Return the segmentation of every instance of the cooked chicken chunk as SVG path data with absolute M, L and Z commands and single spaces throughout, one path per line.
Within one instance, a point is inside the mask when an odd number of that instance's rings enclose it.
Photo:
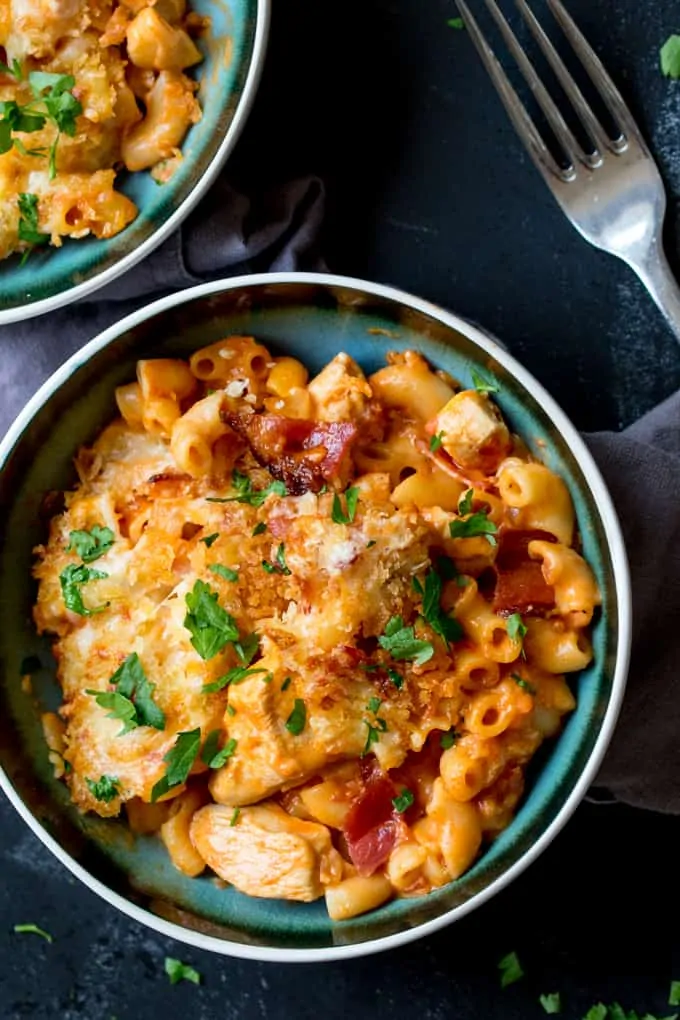
M 486 474 L 493 474 L 500 462 L 509 452 L 511 445 L 510 434 L 497 409 L 486 396 L 474 390 L 465 390 L 452 397 L 435 417 L 431 426 L 432 434 L 441 435 L 441 447 L 463 468 L 478 470 Z

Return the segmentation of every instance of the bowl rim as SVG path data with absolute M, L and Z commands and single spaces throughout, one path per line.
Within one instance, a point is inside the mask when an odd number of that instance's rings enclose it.
M 403 931 L 352 945 L 300 949 L 249 946 L 202 933 L 168 921 L 111 890 L 67 853 L 36 819 L 14 789 L 4 769 L 0 766 L 0 788 L 36 836 L 86 887 L 136 921 L 169 938 L 225 956 L 268 962 L 318 963 L 365 956 L 404 945 L 434 933 L 471 912 L 507 886 L 539 857 L 571 817 L 596 775 L 614 731 L 625 691 L 632 640 L 632 596 L 628 561 L 618 517 L 602 475 L 580 434 L 550 394 L 519 362 L 482 329 L 454 313 L 397 288 L 352 277 L 328 273 L 277 272 L 246 275 L 214 281 L 173 293 L 138 309 L 99 334 L 63 363 L 44 383 L 24 407 L 0 443 L 0 471 L 35 414 L 79 367 L 123 333 L 178 305 L 241 287 L 308 284 L 359 290 L 368 295 L 400 303 L 429 316 L 464 335 L 500 363 L 539 401 L 573 452 L 600 513 L 609 543 L 617 598 L 618 644 L 610 698 L 593 750 L 579 778 L 552 821 L 528 851 L 480 892 L 438 917 Z
M 175 211 L 137 247 L 100 273 L 57 294 L 28 303 L 0 310 L 0 326 L 36 317 L 73 303 L 111 283 L 149 255 L 179 226 L 209 190 L 234 148 L 246 123 L 256 96 L 264 67 L 271 20 L 271 0 L 256 0 L 257 12 L 251 59 L 239 102 L 222 141 L 202 176 Z

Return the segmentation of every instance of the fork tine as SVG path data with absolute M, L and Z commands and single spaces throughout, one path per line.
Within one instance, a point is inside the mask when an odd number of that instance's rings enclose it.
M 537 167 L 552 186 L 552 175 L 565 182 L 572 180 L 575 176 L 574 168 L 562 169 L 551 154 L 526 109 L 522 103 L 473 16 L 465 0 L 454 0 L 464 20 L 469 34 L 519 136 Z
M 590 165 L 594 168 L 602 163 L 601 155 L 607 147 L 611 148 L 613 145 L 579 87 L 530 7 L 526 0 L 515 0 L 516 5 L 530 29 L 565 92 L 586 128 L 587 132 L 596 148 L 596 152 L 591 157 Z
M 622 138 L 611 142 L 614 149 L 619 152 L 625 149 L 625 139 L 635 139 L 645 152 L 648 152 L 646 144 L 623 98 L 599 59 L 560 0 L 546 0 L 552 13 L 562 28 L 585 69 L 622 133 Z
M 486 0 L 486 4 L 498 27 L 523 76 L 529 85 L 534 96 L 558 140 L 572 163 L 577 159 L 588 167 L 591 163 L 571 131 L 554 101 L 543 84 L 533 65 L 527 56 L 510 26 L 495 0 Z

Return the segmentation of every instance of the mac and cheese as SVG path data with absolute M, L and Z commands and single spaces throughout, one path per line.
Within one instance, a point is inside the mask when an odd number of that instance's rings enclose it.
M 192 877 L 208 868 L 246 895 L 307 901 L 325 896 L 331 918 L 345 919 L 398 896 L 426 893 L 464 874 L 487 842 L 509 824 L 523 792 L 525 766 L 545 738 L 553 737 L 576 702 L 564 674 L 584 668 L 593 656 L 587 628 L 601 599 L 592 572 L 580 554 L 572 505 L 564 481 L 529 456 L 487 394 L 461 388 L 413 351 L 388 355 L 388 365 L 368 378 L 348 354 L 340 354 L 313 379 L 296 359 L 276 357 L 250 337 L 229 337 L 182 360 L 139 361 L 137 381 L 116 391 L 121 415 L 75 460 L 80 480 L 38 551 L 39 594 L 34 616 L 39 630 L 53 632 L 64 705 L 45 721 L 51 757 L 79 809 L 113 817 L 125 809 L 134 832 L 158 831 L 176 867 Z

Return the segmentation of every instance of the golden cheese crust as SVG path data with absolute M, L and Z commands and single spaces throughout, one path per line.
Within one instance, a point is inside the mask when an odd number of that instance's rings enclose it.
M 140 363 L 137 382 L 118 390 L 122 415 L 75 459 L 80 481 L 37 553 L 37 630 L 52 632 L 63 696 L 61 734 L 54 716 L 45 719 L 51 753 L 80 810 L 115 816 L 124 804 L 135 831 L 159 830 L 176 865 L 194 876 L 206 865 L 247 894 L 309 900 L 325 894 L 331 917 L 343 918 L 378 905 L 391 895 L 425 892 L 458 876 L 474 859 L 481 843 L 509 824 L 523 789 L 523 768 L 543 739 L 554 735 L 575 702 L 563 675 L 586 666 L 591 654 L 586 632 L 600 598 L 591 571 L 572 543 L 573 509 L 562 479 L 527 457 L 486 395 L 459 393 L 413 352 L 392 356 L 388 366 L 367 379 L 353 360 L 342 354 L 313 381 L 293 358 L 274 358 L 256 341 L 237 336 L 196 353 L 189 366 L 169 359 Z M 470 404 L 478 420 L 490 422 L 476 455 L 468 418 L 451 410 Z

